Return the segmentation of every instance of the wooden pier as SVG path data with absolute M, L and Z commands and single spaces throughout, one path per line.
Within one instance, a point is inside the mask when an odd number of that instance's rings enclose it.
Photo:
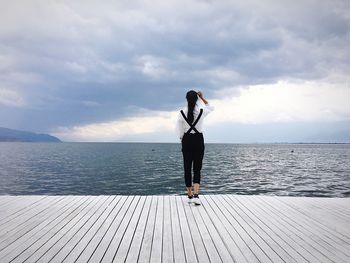
M 185 196 L 166 196 L 0 196 L 0 262 L 173 262 L 215 262 L 337 262 L 350 262 L 350 198 L 274 197 L 270 196 L 218 195 L 201 195 L 202 206 L 189 205 Z

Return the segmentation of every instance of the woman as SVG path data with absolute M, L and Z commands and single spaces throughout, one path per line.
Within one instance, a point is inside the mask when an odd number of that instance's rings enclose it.
M 202 93 L 191 90 L 186 95 L 187 103 L 187 107 L 180 111 L 177 122 L 177 129 L 178 135 L 182 143 L 182 149 L 184 165 L 184 175 L 188 198 L 190 203 L 193 198 L 195 205 L 200 205 L 199 195 L 199 187 L 201 176 L 202 161 L 204 156 L 204 142 L 202 126 L 204 117 L 213 110 L 213 107 L 209 105 L 208 101 L 204 98 Z M 197 105 L 198 96 L 206 106 L 201 108 Z M 194 195 L 192 192 L 192 177 L 191 173 L 192 167 L 193 165 L 193 177 Z

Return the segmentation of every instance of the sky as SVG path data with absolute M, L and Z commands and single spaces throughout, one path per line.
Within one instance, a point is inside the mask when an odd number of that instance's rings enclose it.
M 204 135 L 207 142 L 243 143 L 266 142 L 350 142 L 350 2 L 345 0 L 302 0 L 298 1 L 278 0 L 215 1 L 207 0 L 94 1 L 88 0 L 44 0 L 12 1 L 0 0 L 0 127 L 11 128 L 55 135 L 64 141 L 112 142 L 117 141 L 150 142 L 179 142 L 175 130 L 175 123 L 180 109 L 186 106 L 185 94 L 189 90 L 200 90 L 215 109 L 206 119 Z

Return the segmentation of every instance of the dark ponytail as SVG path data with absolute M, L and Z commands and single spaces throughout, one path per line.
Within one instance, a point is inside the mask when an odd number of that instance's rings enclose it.
M 187 118 L 191 124 L 194 120 L 194 114 L 193 114 L 196 103 L 198 98 L 197 93 L 196 91 L 192 90 L 188 92 L 187 91 L 186 98 L 188 103 L 188 107 Z

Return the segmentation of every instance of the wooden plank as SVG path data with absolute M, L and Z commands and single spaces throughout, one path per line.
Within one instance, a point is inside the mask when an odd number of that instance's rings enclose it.
M 212 238 L 205 223 L 204 222 L 202 217 L 201 214 L 206 212 L 202 206 L 197 206 L 189 205 L 192 214 L 198 229 L 204 245 L 205 247 L 206 253 L 211 263 L 212 262 L 222 262 L 220 255 L 216 248 Z
M 11 201 L 7 202 L 7 203 L 2 205 L 0 209 L 1 212 L 3 212 L 8 209 L 11 211 L 16 209 L 17 207 L 21 209 L 31 205 L 31 204 L 36 202 L 41 199 L 47 197 L 45 196 L 30 195 L 28 196 L 11 196 Z
M 42 245 L 46 243 L 47 240 L 51 239 L 55 232 L 53 232 L 55 228 L 59 228 L 60 224 L 65 226 L 65 220 L 69 220 L 70 217 L 75 211 L 76 215 L 81 211 L 78 209 L 72 211 L 74 212 L 69 212 L 71 207 L 67 211 L 63 211 L 63 213 L 58 217 L 44 226 L 44 228 L 39 232 L 34 233 L 30 238 L 25 244 L 24 246 L 18 246 L 11 254 L 11 256 L 15 256 L 11 260 L 15 262 L 22 262 L 26 259 L 37 250 L 41 248 Z M 71 206 L 76 207 L 76 202 Z M 84 203 L 79 200 L 80 204 Z M 92 198 L 91 199 L 92 202 Z
M 310 233 L 310 237 L 312 241 L 316 243 L 318 246 L 323 247 L 325 252 L 327 252 L 327 257 L 337 258 L 338 261 L 341 258 L 346 261 L 349 254 L 350 242 L 347 242 L 348 248 L 344 248 L 344 241 L 343 237 L 338 231 L 330 230 L 332 223 L 329 223 L 328 227 L 319 223 L 323 221 L 318 218 L 319 214 L 315 214 L 315 219 L 313 214 L 308 213 L 304 214 L 299 213 L 295 213 L 291 220 L 298 218 L 302 219 L 297 221 L 300 223 L 296 225 L 303 227 L 303 228 Z M 316 223 L 310 223 L 313 219 Z M 325 214 L 328 214 L 328 211 L 324 211 Z M 294 198 L 293 202 L 294 204 L 295 200 Z
M 19 217 L 23 214 L 34 208 L 39 205 L 40 202 L 46 198 L 48 197 L 46 196 L 29 196 L 28 199 L 22 199 L 22 201 L 18 200 L 15 200 L 15 202 L 10 204 L 2 209 L 0 212 L 1 217 L 0 218 L 0 227 L 5 223 L 11 221 L 15 218 Z
M 217 250 L 222 262 L 234 262 L 234 257 L 233 259 L 225 244 L 217 231 L 218 230 L 216 227 L 217 222 L 213 221 L 213 215 L 211 211 L 207 209 L 205 205 L 200 205 L 202 206 L 196 206 L 197 209 L 198 207 L 198 215 L 201 216 L 203 221 L 206 226 L 206 227 Z M 219 227 L 222 228 L 221 224 Z
M 282 199 L 294 205 L 296 207 L 302 209 L 307 213 L 311 213 L 314 215 L 321 214 L 330 218 L 333 222 L 338 220 L 343 221 L 344 221 L 348 224 L 350 223 L 350 219 L 348 215 L 344 214 L 345 209 L 339 213 L 336 208 L 335 210 L 330 204 L 320 200 L 315 198 L 310 198 L 306 199 L 306 198 L 301 199 L 297 198 L 287 197 Z M 328 212 L 325 215 L 324 212 Z
M 91 242 L 97 234 L 98 232 L 103 226 L 108 218 L 113 215 L 113 211 L 121 199 L 120 196 L 113 196 L 110 203 L 106 202 L 103 205 L 104 210 L 101 214 L 92 224 L 90 228 L 88 226 L 84 226 L 86 232 L 79 235 L 80 239 L 76 241 L 74 246 L 70 245 L 65 247 L 67 252 L 63 252 L 64 258 L 61 253 L 60 257 L 55 256 L 55 261 L 66 262 L 76 262 L 79 257 Z M 90 219 L 91 222 L 94 219 Z
M 236 205 L 237 211 L 240 215 L 240 216 L 247 225 L 247 231 L 248 229 L 250 235 L 252 235 L 264 252 L 270 259 L 273 262 L 283 262 L 281 255 L 277 252 L 278 250 L 281 254 L 282 253 L 280 247 L 275 245 L 277 244 L 275 243 L 274 243 L 269 235 L 267 235 L 265 231 L 261 231 L 263 230 L 255 225 L 257 224 L 245 213 L 240 204 L 231 199 L 231 202 L 234 202 Z
M 101 205 L 99 209 L 90 217 L 88 219 L 85 223 L 81 225 L 79 230 L 70 238 L 66 241 L 64 246 L 58 246 L 60 247 L 57 253 L 49 261 L 57 262 L 61 262 L 65 261 L 69 262 L 73 262 L 76 258 L 81 252 L 84 248 L 88 242 L 94 235 L 96 231 L 101 225 L 105 219 L 110 213 L 117 202 L 116 200 L 116 196 L 109 196 Z
M 186 260 L 186 262 L 198 262 L 197 256 L 194 247 L 193 241 L 190 230 L 188 224 L 186 216 L 184 212 L 183 203 L 187 201 L 187 200 L 182 198 L 182 196 L 177 196 L 176 199 L 176 203 L 179 221 L 180 225 L 180 229 L 177 231 L 181 231 L 182 235 L 183 242 Z
M 27 197 L 23 196 L 10 196 L 6 195 L 4 196 L 0 196 L 0 212 L 1 212 L 3 208 L 9 205 L 14 202 L 18 202 L 20 198 L 21 199 L 23 200 Z
M 16 258 L 16 262 L 21 262 L 22 258 L 30 262 L 36 262 L 40 260 L 46 253 L 50 253 L 50 250 L 66 235 L 71 235 L 73 230 L 75 230 L 74 226 L 80 222 L 84 217 L 92 215 L 98 205 L 102 202 L 104 197 L 99 196 L 91 198 L 91 202 L 87 203 L 86 206 L 83 206 L 82 209 L 73 214 L 63 221 L 63 224 L 58 225 L 47 233 L 44 238 L 40 239 L 41 242 L 39 242 L 25 251 L 21 256 L 22 257 Z M 29 256 L 26 258 L 24 257 Z
M 248 220 L 246 220 L 254 230 L 275 253 L 284 261 L 291 262 L 295 262 L 294 257 L 288 254 L 288 253 L 281 244 L 279 239 L 278 235 L 267 226 L 261 223 L 261 221 L 254 215 L 256 212 L 250 210 L 254 209 L 248 205 L 248 203 L 244 201 L 244 196 L 239 196 L 231 199 L 236 201 L 236 203 L 239 208 L 240 213 Z M 274 262 L 277 260 L 272 258 L 272 261 Z
M 308 259 L 302 254 L 309 253 L 303 247 L 298 244 L 298 242 L 289 237 L 293 234 L 287 231 L 283 232 L 283 220 L 273 220 L 277 217 L 270 217 L 266 215 L 265 211 L 265 207 L 261 205 L 259 206 L 255 203 L 253 198 L 248 198 L 245 196 L 241 196 L 237 197 L 235 196 L 231 196 L 239 201 L 249 216 L 253 218 L 256 223 L 261 228 L 268 232 L 281 247 L 287 255 L 282 256 L 283 260 L 290 262 L 308 262 L 314 260 L 314 258 Z
M 12 200 L 12 197 L 14 196 L 4 195 L 0 195 L 0 208 L 4 203 L 5 205 L 8 201 Z
M 231 258 L 233 258 L 235 262 L 247 262 L 247 261 L 234 239 L 233 239 L 228 231 L 227 225 L 218 216 L 219 210 L 218 210 L 216 205 L 214 199 L 216 199 L 216 196 L 211 196 L 207 195 L 209 196 L 203 196 L 201 197 L 202 203 L 207 213 L 209 214 L 212 221 L 215 222 L 215 227 L 218 233 L 226 248 L 230 254 Z
M 240 235 L 236 230 L 230 223 L 226 218 L 220 207 L 221 202 L 216 195 L 210 195 L 201 197 L 202 201 L 203 199 L 203 204 L 210 213 L 212 217 L 215 222 L 219 222 L 223 226 L 219 228 L 219 233 L 222 239 L 229 251 L 231 255 L 235 260 L 237 262 L 259 262 L 255 256 L 249 249 L 242 239 Z
M 47 200 L 45 205 L 47 206 L 47 211 L 45 211 L 46 213 L 40 216 L 35 216 L 38 214 L 35 214 L 30 218 L 21 223 L 21 221 L 13 223 L 9 226 L 13 227 L 13 229 L 7 227 L 7 231 L 3 236 L 2 234 L 2 239 L 0 243 L 0 251 L 1 251 L 6 247 L 16 241 L 17 239 L 22 238 L 22 239 L 27 236 L 31 234 L 31 232 L 35 231 L 36 228 L 40 227 L 41 223 L 52 215 L 57 215 L 57 210 L 51 206 L 51 202 Z M 64 197 L 60 198 L 62 199 L 56 200 L 57 204 L 63 201 Z M 66 198 L 68 202 L 68 199 L 71 203 L 72 199 L 70 198 Z M 51 200 L 51 201 L 55 201 L 55 200 Z M 37 219 L 40 218 L 40 220 Z M 15 224 L 17 223 L 18 225 Z
M 329 225 L 333 226 L 334 230 L 340 233 L 345 233 L 350 236 L 349 223 L 350 225 L 350 220 L 332 213 L 324 207 L 315 206 L 306 199 L 290 198 L 284 198 L 280 197 L 279 201 L 283 202 L 308 217 L 316 218 L 318 222 L 324 222 L 328 227 Z
M 231 201 L 223 196 L 218 196 L 221 203 L 221 209 L 224 213 L 227 221 L 229 221 L 233 228 L 235 228 L 241 238 L 242 238 L 253 254 L 260 262 L 271 262 L 271 260 L 263 249 L 260 245 L 260 239 L 250 228 L 250 227 L 241 216 L 238 211 L 239 211 L 235 203 Z M 251 254 L 249 258 L 253 258 Z M 250 255 L 246 253 L 245 253 L 245 255 Z
M 328 247 L 324 245 L 322 241 L 322 237 L 319 237 L 317 231 L 313 231 L 303 224 L 301 223 L 296 214 L 291 211 L 285 211 L 282 206 L 278 206 L 275 202 L 275 198 L 271 198 L 264 205 L 271 207 L 275 212 L 275 216 L 283 214 L 284 216 L 284 227 L 299 237 L 303 242 L 303 246 L 308 249 L 313 256 L 317 258 L 318 262 L 328 262 L 332 261 L 337 262 L 341 262 L 338 256 L 334 254 Z M 275 203 L 274 207 L 269 204 Z M 259 202 L 259 198 L 257 198 Z
M 4 225 L 11 223 L 9 224 L 16 222 L 16 220 L 22 220 L 24 215 L 25 217 L 27 213 L 32 213 L 32 210 L 40 208 L 41 206 L 51 200 L 48 200 L 47 197 L 46 197 L 31 199 L 27 202 L 23 201 L 19 204 L 16 202 L 12 205 L 12 209 L 10 208 L 3 212 L 7 216 L 3 216 L 1 220 L 0 221 L 0 228 L 8 228 Z
M 121 224 L 135 197 L 133 196 L 128 196 L 120 210 L 116 215 L 111 224 L 111 225 L 108 230 L 98 244 L 98 245 L 95 249 L 94 253 L 92 255 L 89 259 L 89 262 L 101 262 L 106 252 L 106 251 L 110 245 L 115 234 L 119 228 Z
M 239 217 L 233 217 L 232 215 L 236 211 L 226 203 L 228 202 L 221 196 L 216 196 L 214 202 L 219 209 L 215 212 L 221 217 L 222 222 L 225 222 L 227 228 L 232 236 L 235 237 L 236 242 L 246 259 L 250 262 L 260 262 L 259 258 L 263 258 L 265 255 L 261 255 L 262 251 L 248 233 L 243 227 L 237 219 Z M 231 201 L 231 205 L 233 206 L 235 205 Z
M 84 250 L 79 254 L 77 260 L 76 258 L 74 262 L 81 262 L 83 263 L 88 262 L 94 253 L 98 248 L 100 244 L 107 234 L 115 221 L 123 206 L 128 198 L 127 196 L 118 196 L 118 201 L 116 205 L 114 207 L 111 213 L 106 219 L 103 223 L 98 231 L 84 248 Z
M 335 204 L 337 203 L 329 202 L 329 199 L 331 198 L 323 198 L 327 200 L 315 200 L 313 199 L 309 201 L 310 205 L 311 205 L 317 209 L 322 209 L 322 211 L 327 211 L 327 214 L 330 214 L 334 216 L 335 217 L 339 217 L 343 220 L 347 222 L 349 225 L 350 221 L 350 212 L 343 206 L 339 206 Z
M 131 245 L 130 245 L 126 260 L 124 261 L 127 263 L 137 262 L 140 253 L 142 242 L 144 235 L 148 218 L 150 213 L 150 209 L 153 196 L 147 196 L 146 199 L 144 206 L 137 225 Z
M 51 217 L 44 220 L 40 220 L 38 225 L 34 230 L 27 233 L 22 236 L 3 250 L 0 253 L 0 257 L 1 261 L 5 262 L 10 261 L 16 257 L 20 255 L 31 246 L 37 242 L 48 232 L 50 228 L 54 227 L 53 223 L 57 222 L 56 224 L 60 223 L 64 219 L 66 219 L 66 217 L 72 208 L 76 207 L 76 205 L 82 198 L 81 196 L 74 198 L 65 198 L 66 203 L 62 209 L 58 210 L 60 212 L 52 213 Z
M 163 231 L 163 196 L 157 196 L 158 201 L 157 204 L 156 214 L 155 223 L 153 234 L 153 239 L 151 250 L 151 254 L 150 261 L 155 263 L 160 262 L 162 261 Z
M 125 214 L 125 216 L 121 222 L 120 225 L 115 233 L 103 257 L 101 262 L 112 262 L 114 259 L 116 252 L 117 248 L 118 248 L 123 237 L 127 229 L 131 219 L 140 200 L 140 196 L 135 196 L 128 210 Z
M 68 249 L 71 249 L 70 244 L 71 240 L 74 245 L 75 237 L 81 232 L 79 231 L 85 232 L 84 226 L 88 225 L 87 228 L 91 227 L 90 226 L 90 222 L 92 222 L 99 217 L 104 208 L 104 202 L 111 202 L 114 198 L 111 196 L 101 196 L 96 204 L 79 220 L 73 224 L 69 230 L 65 233 L 59 237 L 59 239 L 54 242 L 46 251 L 46 252 L 37 259 L 36 258 L 36 262 L 43 262 L 41 263 L 50 262 L 61 262 L 64 258 L 64 254 L 61 259 L 60 252 L 62 251 L 66 252 L 64 249 L 68 244 Z
M 306 200 L 312 205 L 316 207 L 321 208 L 324 210 L 328 210 L 331 213 L 335 213 L 336 217 L 338 215 L 342 217 L 346 220 L 350 220 L 350 205 L 342 202 L 344 198 L 307 198 Z
M 288 245 L 292 247 L 288 252 L 292 253 L 292 250 L 296 250 L 303 258 L 310 262 L 317 262 L 318 258 L 312 253 L 312 249 L 310 250 L 307 243 L 306 243 L 302 236 L 296 234 L 293 228 L 286 227 L 285 217 L 278 213 L 273 213 L 276 211 L 270 211 L 266 204 L 258 202 L 258 197 L 255 196 L 254 198 L 246 197 L 250 202 L 250 206 L 255 206 L 255 210 L 259 213 L 260 211 L 260 217 L 263 222 L 273 228 L 276 233 L 280 233 L 281 239 L 285 241 Z M 266 201 L 271 203 L 271 196 Z M 303 261 L 302 258 L 298 260 Z M 236 198 L 235 196 L 231 198 Z M 296 256 L 295 258 L 300 258 Z
M 162 258 L 162 262 L 168 263 L 169 262 L 174 262 L 173 248 L 172 237 L 172 220 L 171 216 L 170 197 L 168 196 L 164 196 L 163 211 L 163 245 Z
M 23 202 L 29 202 L 29 201 L 33 202 L 41 198 L 43 198 L 43 196 L 8 196 L 8 200 L 6 202 L 2 203 L 0 203 L 0 216 L 1 214 L 0 220 L 2 216 L 5 216 L 5 214 L 2 214 L 9 208 L 14 208 L 14 206 L 18 206 L 21 208 L 23 208 Z
M 138 261 L 136 262 L 150 262 L 151 252 L 153 240 L 153 236 L 155 226 L 156 214 L 157 210 L 158 200 L 157 196 L 153 196 L 152 198 L 152 202 L 150 206 L 150 209 L 144 233 L 140 251 L 139 250 Z
M 141 196 L 137 206 L 131 218 L 127 228 L 123 235 L 123 237 L 119 245 L 119 247 L 115 247 L 116 253 L 114 257 L 114 262 L 125 262 L 125 261 L 127 257 L 130 246 L 131 243 L 135 234 L 140 217 L 141 214 L 145 204 L 146 198 L 145 196 Z
M 164 262 L 313 262 L 350 262 L 350 198 L 322 198 L 222 195 L 201 196 L 202 206 L 188 205 L 186 196 L 0 196 L 0 222 L 0 262 Z
M 199 262 L 210 262 L 210 260 L 204 244 L 203 241 L 201 234 L 195 219 L 194 213 L 198 212 L 198 209 L 191 209 L 196 207 L 187 203 L 186 202 L 187 197 L 184 198 L 183 199 L 183 205 L 185 212 L 185 216 L 187 220 L 193 241 L 197 257 Z
M 328 224 L 317 216 L 312 214 L 305 213 L 303 210 L 295 209 L 293 204 L 296 200 L 289 200 L 292 202 L 287 202 L 281 198 L 276 198 L 272 200 L 275 206 L 280 206 L 287 214 L 291 209 L 294 216 L 289 218 L 293 221 L 293 219 L 298 218 L 298 223 L 310 229 L 315 229 L 316 232 L 320 232 L 325 233 L 325 237 L 331 242 L 335 244 L 339 244 L 340 246 L 345 243 L 350 244 L 350 239 L 349 234 L 344 233 L 338 229 L 340 227 L 335 227 L 333 222 L 329 222 Z
M 2 230 L 0 230 L 0 237 L 2 241 L 0 243 L 0 250 L 3 243 L 8 243 L 7 239 L 4 238 L 5 235 L 9 236 L 13 239 L 17 233 L 21 232 L 22 234 L 27 232 L 37 225 L 36 219 L 41 217 L 45 215 L 50 208 L 57 203 L 58 203 L 65 197 L 61 196 L 55 197 L 42 199 L 33 207 L 31 209 L 20 215 L 16 215 L 16 217 L 8 220 L 1 225 Z
M 350 204 L 349 199 L 350 197 L 346 198 L 327 198 L 327 202 L 330 202 L 337 206 L 338 206 L 342 209 L 346 210 L 347 214 L 350 214 Z
M 184 247 L 182 235 L 182 233 L 180 230 L 180 223 L 179 218 L 176 201 L 177 197 L 175 196 L 170 196 L 170 211 L 172 220 L 171 221 L 171 226 L 173 237 L 172 235 L 173 244 L 173 248 L 174 262 L 177 263 L 181 263 L 186 262 Z

